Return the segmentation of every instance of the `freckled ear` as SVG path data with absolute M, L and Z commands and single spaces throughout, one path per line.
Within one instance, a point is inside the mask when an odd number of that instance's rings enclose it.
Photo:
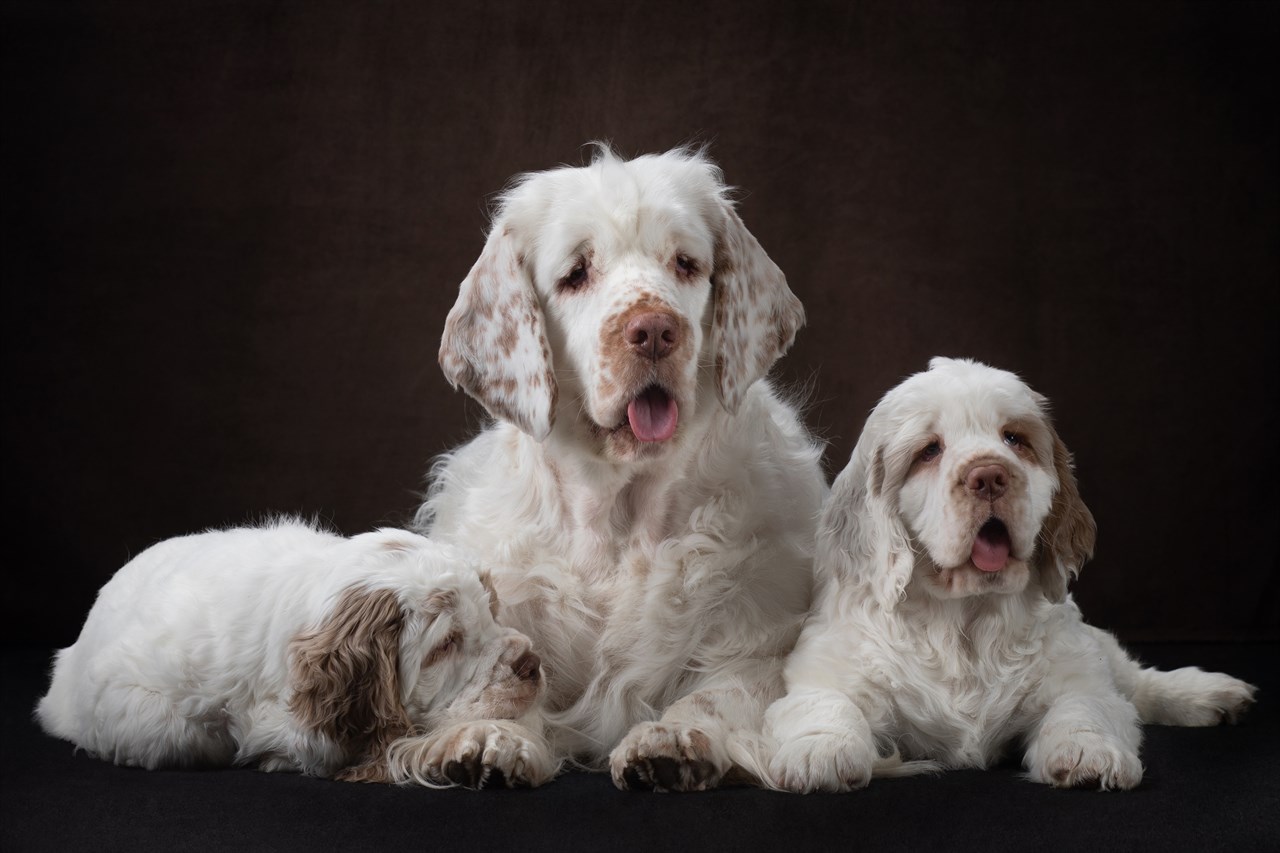
M 1050 601 L 1061 602 L 1065 598 L 1069 581 L 1078 575 L 1084 563 L 1092 556 L 1096 540 L 1096 523 L 1091 513 L 1080 497 L 1070 454 L 1064 443 L 1050 425 L 1053 442 L 1054 467 L 1060 484 L 1053 498 L 1049 515 L 1041 530 L 1039 538 L 1041 554 L 1039 567 L 1042 585 L 1046 596 Z
M 341 596 L 320 626 L 293 639 L 289 650 L 293 693 L 288 708 L 302 725 L 320 732 L 341 744 L 351 755 L 376 755 L 393 739 L 409 729 L 409 721 L 400 697 L 399 649 L 404 617 L 394 591 L 352 587 Z
M 819 570 L 855 587 L 862 587 L 883 610 L 892 611 L 903 596 L 914 567 L 914 558 L 907 532 L 898 515 L 891 490 L 886 488 L 885 448 L 875 445 L 868 431 L 864 431 L 864 439 L 860 439 L 849 465 L 836 479 L 819 524 L 817 551 Z
M 493 417 L 510 422 L 538 440 L 544 440 L 552 429 L 558 392 L 542 312 L 532 282 L 524 267 L 512 229 L 500 220 L 495 223 L 479 259 L 461 285 L 457 301 L 447 317 L 438 360 L 447 379 L 456 388 L 460 387 L 484 406 Z
M 750 385 L 763 377 L 792 344 L 796 333 L 804 323 L 804 311 L 798 298 L 788 288 L 783 272 L 768 256 L 729 203 L 723 204 L 724 225 L 717 239 L 712 279 L 714 304 L 712 336 L 718 395 L 725 410 L 736 412 Z

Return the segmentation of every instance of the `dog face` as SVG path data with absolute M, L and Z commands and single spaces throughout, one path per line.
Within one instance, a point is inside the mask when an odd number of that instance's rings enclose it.
M 416 679 L 404 700 L 407 713 L 416 726 L 429 732 L 456 722 L 475 720 L 515 719 L 529 711 L 539 698 L 543 685 L 540 658 L 532 651 L 530 639 L 516 630 L 499 625 L 493 618 L 497 610 L 492 586 L 487 586 L 483 595 L 476 595 L 470 578 L 460 579 L 459 587 L 433 593 L 425 610 L 432 622 L 419 641 L 405 651 L 407 664 L 417 661 Z
M 392 740 L 411 732 L 425 733 L 460 720 L 517 718 L 530 710 L 541 696 L 541 664 L 527 637 L 494 621 L 497 607 L 492 588 L 473 572 L 453 572 L 451 556 L 420 537 L 379 532 L 352 541 L 377 550 L 373 559 L 384 561 L 390 582 L 385 588 L 373 580 L 346 588 L 335 602 L 321 625 L 294 638 L 290 648 L 292 697 L 288 708 L 303 726 L 329 736 L 349 754 L 365 758 L 367 767 L 380 767 L 378 759 Z
M 734 213 L 717 169 L 699 154 L 681 150 L 623 162 L 604 148 L 589 167 L 559 169 L 525 176 L 504 196 L 483 254 L 464 283 L 447 322 L 439 359 L 447 377 L 485 405 L 491 413 L 543 441 L 552 433 L 614 463 L 649 459 L 665 455 L 700 414 L 713 387 L 727 410 L 735 411 L 747 389 L 789 347 L 804 315 L 783 277 Z
M 938 598 L 1021 592 L 1036 572 L 1048 598 L 1061 601 L 1068 581 L 1092 551 L 1095 530 L 1092 516 L 1079 498 L 1068 453 L 1047 417 L 1047 401 L 1010 373 L 969 361 L 935 358 L 928 371 L 912 376 L 886 394 L 869 418 L 850 465 L 835 488 L 822 535 L 829 550 L 856 548 L 876 555 L 871 562 L 879 598 L 891 607 L 914 577 L 927 593 Z

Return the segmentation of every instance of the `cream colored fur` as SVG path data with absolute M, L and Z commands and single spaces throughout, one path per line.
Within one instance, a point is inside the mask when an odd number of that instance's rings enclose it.
M 1189 668 L 1164 673 L 1135 664 L 1111 635 L 1086 625 L 1065 587 L 1094 549 L 1094 521 L 1078 495 L 1069 455 L 1049 421 L 1046 401 L 1012 374 L 969 361 L 939 358 L 887 394 L 870 415 L 849 464 L 837 479 L 819 526 L 816 568 L 821 585 L 814 611 L 786 668 L 787 696 L 768 709 L 768 730 L 778 743 L 771 763 L 773 784 L 790 791 L 843 791 L 866 785 L 873 776 L 932 769 L 988 766 L 1011 748 L 1020 748 L 1029 779 L 1061 787 L 1133 788 L 1142 778 L 1140 722 L 1205 726 L 1236 718 L 1252 701 L 1254 687 L 1226 675 Z
M 107 761 L 146 768 L 240 765 L 365 781 L 419 782 L 436 786 L 470 782 L 479 765 L 435 768 L 410 760 L 417 752 L 457 741 L 460 753 L 488 732 L 470 722 L 483 717 L 520 718 L 533 713 L 541 692 L 541 676 L 527 637 L 494 622 L 491 597 L 473 563 L 457 551 L 402 530 L 383 530 L 345 539 L 289 519 L 265 527 L 233 529 L 165 540 L 141 553 L 104 585 L 75 644 L 57 653 L 49 691 L 36 708 L 42 728 Z M 498 765 L 506 783 L 538 784 L 555 774 L 556 765 L 547 751 L 527 750 L 518 766 Z
M 790 344 L 804 314 L 781 274 L 734 212 L 717 169 L 698 152 L 681 150 L 624 161 L 602 148 L 589 166 L 525 175 L 502 199 L 482 256 L 464 283 L 446 325 L 440 360 L 447 376 L 484 404 L 499 421 L 439 461 L 417 523 L 434 538 L 472 550 L 493 570 L 507 622 L 530 634 L 547 668 L 549 692 L 546 724 L 524 733 L 532 744 L 547 738 L 558 755 L 610 770 L 618 786 L 690 791 L 757 775 L 763 708 L 781 692 L 781 662 L 796 638 L 811 595 L 812 530 L 826 489 L 816 446 L 794 411 L 761 377 Z M 646 441 L 633 430 L 635 401 L 656 387 L 679 411 L 671 437 Z M 660 315 L 671 349 L 660 355 L 628 338 L 633 319 Z

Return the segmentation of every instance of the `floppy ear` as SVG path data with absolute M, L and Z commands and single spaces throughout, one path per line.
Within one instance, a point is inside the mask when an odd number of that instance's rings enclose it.
M 409 730 L 410 723 L 400 695 L 399 649 L 404 616 L 394 590 L 372 590 L 359 586 L 346 589 L 319 628 L 296 637 L 289 648 L 293 690 L 288 709 L 304 726 L 327 735 L 352 754 L 380 753 L 388 743 Z
M 799 299 L 788 289 L 783 272 L 771 260 L 728 202 L 723 202 L 724 226 L 717 239 L 712 279 L 715 304 L 712 334 L 718 395 L 725 409 L 735 414 L 750 385 L 767 373 L 774 363 L 791 345 L 797 331 L 804 323 L 804 313 Z
M 479 258 L 461 285 L 458 299 L 447 317 L 438 358 L 444 374 L 454 388 L 460 386 L 493 416 L 510 422 L 540 441 L 550 435 L 558 392 L 542 312 L 511 227 L 496 221 Z
M 907 532 L 890 500 L 885 481 L 884 447 L 878 447 L 873 451 L 860 440 L 849 465 L 836 479 L 821 518 L 817 540 L 817 556 L 820 570 L 832 572 L 837 579 L 870 592 L 871 597 L 884 611 L 892 611 L 903 596 L 914 567 L 914 559 Z
M 1059 483 L 1058 489 L 1053 498 L 1049 514 L 1039 534 L 1040 550 L 1039 567 L 1043 591 L 1051 602 L 1064 601 L 1070 579 L 1078 576 L 1083 565 L 1092 555 L 1096 539 L 1096 524 L 1092 515 L 1081 499 L 1073 471 L 1071 454 L 1050 424 L 1053 441 L 1053 460 Z

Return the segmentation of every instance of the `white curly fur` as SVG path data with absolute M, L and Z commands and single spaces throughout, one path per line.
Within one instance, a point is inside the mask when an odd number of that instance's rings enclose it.
M 547 733 L 557 753 L 595 767 L 608 762 L 618 786 L 684 790 L 712 787 L 732 771 L 755 776 L 763 707 L 781 692 L 781 661 L 794 642 L 811 596 L 812 530 L 826 490 L 817 447 L 795 413 L 761 378 L 788 347 L 804 318 L 798 300 L 727 200 L 718 170 L 698 151 L 680 150 L 623 161 L 602 147 L 590 165 L 525 175 L 503 197 L 483 254 L 466 280 L 446 326 L 440 360 L 447 376 L 483 403 L 501 421 L 438 461 L 417 523 L 433 537 L 474 550 L 493 570 L 508 622 L 531 635 L 549 673 Z
M 931 769 L 990 766 L 1012 742 L 1022 743 L 1029 779 L 1054 785 L 1128 789 L 1141 782 L 1140 722 L 1206 726 L 1233 719 L 1251 703 L 1254 687 L 1229 676 L 1190 668 L 1167 672 L 1141 668 L 1108 633 L 1085 625 L 1065 586 L 1094 548 L 1094 521 L 1078 495 L 1068 453 L 1049 422 L 1046 401 L 1012 374 L 970 361 L 939 358 L 888 393 L 872 412 L 848 466 L 837 479 L 819 526 L 816 567 L 820 589 L 814 611 L 786 668 L 787 695 L 767 711 L 767 728 L 778 744 L 771 763 L 773 784 L 797 792 L 848 790 L 866 785 L 872 776 Z
M 454 550 L 406 531 L 386 529 L 347 539 L 286 518 L 264 527 L 231 529 L 166 540 L 147 549 L 115 574 L 100 592 L 76 643 L 56 654 L 50 688 L 35 712 L 44 730 L 112 763 L 149 768 L 240 765 L 365 781 L 419 782 L 439 786 L 465 780 L 444 755 L 436 764 L 402 759 L 416 750 L 445 749 L 457 723 L 481 716 L 519 718 L 533 712 L 543 686 L 528 637 L 494 622 L 496 605 L 473 563 Z M 548 753 L 531 757 L 507 783 L 540 783 L 557 769 Z

